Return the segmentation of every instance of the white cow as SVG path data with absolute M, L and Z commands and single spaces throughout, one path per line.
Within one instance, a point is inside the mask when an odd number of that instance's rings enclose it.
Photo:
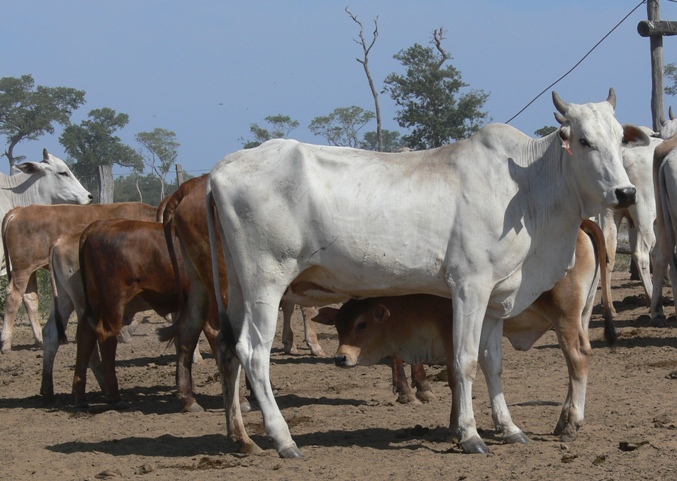
M 655 243 L 654 222 L 656 215 L 656 208 L 652 173 L 653 153 L 656 146 L 664 140 L 658 138 L 648 137 L 640 143 L 624 143 L 622 149 L 623 165 L 631 182 L 637 188 L 636 203 L 624 209 L 608 209 L 601 215 L 600 224 L 604 233 L 608 255 L 608 271 L 613 272 L 617 243 L 617 234 L 618 228 L 623 218 L 627 218 L 629 225 L 629 239 L 632 258 L 637 266 L 648 304 L 651 302 L 653 287 L 650 270 L 650 255 Z M 641 129 L 646 133 L 648 129 Z
M 14 207 L 25 206 L 33 204 L 90 204 L 93 199 L 92 195 L 86 190 L 74 176 L 64 161 L 43 149 L 43 160 L 39 162 L 26 162 L 13 166 L 21 171 L 10 176 L 0 173 L 0 220 Z M 7 269 L 5 263 L 4 248 L 0 242 L 0 258 L 2 263 L 0 269 L 0 275 L 6 275 Z
M 677 135 L 665 141 L 655 149 L 654 156 L 653 171 L 656 201 L 656 245 L 652 253 L 653 273 L 656 279 L 665 279 L 666 273 L 669 273 L 673 289 L 673 296 L 677 308 L 677 298 L 674 294 L 674 290 L 677 286 L 676 242 L 677 236 L 677 149 Z M 651 323 L 658 326 L 665 325 L 665 317 L 663 307 L 663 282 L 655 282 L 653 286 L 653 295 L 651 303 Z
M 273 397 L 269 379 L 270 350 L 275 336 L 278 307 L 281 298 L 302 305 L 325 305 L 354 298 L 426 293 L 453 299 L 453 353 L 448 353 L 452 378 L 451 433 L 466 453 L 486 453 L 488 449 L 476 430 L 471 393 L 479 356 L 498 381 L 488 386 L 495 420 L 506 442 L 527 442 L 527 438 L 511 419 L 500 382 L 503 319 L 520 313 L 563 277 L 573 263 L 576 240 L 581 220 L 600 213 L 607 207 L 626 207 L 634 202 L 635 190 L 621 164 L 621 141 L 642 135 L 636 127 L 621 127 L 614 115 L 616 96 L 611 88 L 607 101 L 579 105 L 566 103 L 553 91 L 560 129 L 544 138 L 533 139 L 505 124 L 488 125 L 468 139 L 425 152 L 385 153 L 302 144 L 292 140 L 272 140 L 254 149 L 236 152 L 224 158 L 210 173 L 207 194 L 210 234 L 213 258 L 216 247 L 214 209 L 218 217 L 228 276 L 228 308 L 221 311 L 221 340 L 218 357 L 222 377 L 228 433 L 245 453 L 261 450 L 246 433 L 239 408 L 238 385 L 240 366 L 244 367 L 262 411 L 266 432 L 282 457 L 302 456 Z
M 669 120 L 666 121 L 664 118 L 660 118 L 661 128 L 659 134 L 660 138 L 667 139 L 677 134 L 677 120 L 674 115 L 670 105 L 669 112 Z

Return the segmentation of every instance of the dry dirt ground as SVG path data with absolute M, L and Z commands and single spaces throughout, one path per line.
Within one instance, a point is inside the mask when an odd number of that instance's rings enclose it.
M 505 344 L 503 381 L 513 418 L 531 439 L 529 445 L 503 445 L 493 431 L 485 383 L 480 375 L 474 387 L 476 418 L 482 435 L 492 451 L 490 455 L 465 455 L 445 440 L 450 410 L 450 393 L 445 380 L 432 382 L 438 400 L 423 406 L 399 405 L 391 391 L 388 365 L 339 370 L 330 360 L 313 358 L 305 347 L 298 356 L 285 355 L 278 340 L 272 354 L 272 377 L 279 390 L 277 401 L 305 458 L 296 460 L 280 459 L 265 436 L 259 410 L 244 414 L 248 431 L 266 453 L 249 457 L 238 454 L 233 443 L 226 437 L 219 381 L 214 381 L 215 363 L 201 343 L 206 362 L 195 367 L 198 398 L 207 412 L 190 414 L 180 412 L 175 396 L 173 351 L 157 341 L 154 331 L 166 321 L 151 316 L 138 330 L 131 343 L 118 346 L 118 373 L 122 394 L 131 407 L 122 411 L 109 410 L 90 376 L 88 386 L 92 405 L 88 412 L 75 412 L 70 391 L 76 345 L 61 346 L 55 371 L 56 405 L 44 406 L 39 395 L 41 351 L 33 347 L 28 324 L 17 326 L 14 352 L 0 356 L 0 420 L 3 429 L 0 447 L 0 480 L 190 479 L 279 480 L 301 479 L 344 480 L 360 479 L 541 480 L 598 480 L 677 479 L 677 374 L 677 331 L 672 306 L 666 306 L 670 319 L 668 328 L 651 328 L 639 282 L 629 280 L 629 275 L 614 273 L 613 288 L 620 339 L 615 350 L 604 347 L 600 311 L 597 307 L 589 329 L 594 351 L 587 395 L 586 421 L 575 442 L 563 443 L 552 435 L 567 388 L 567 369 L 553 333 L 549 331 L 530 352 L 520 353 Z M 333 353 L 338 343 L 333 328 L 318 326 L 321 342 L 328 353 Z M 441 369 L 427 368 L 433 380 Z M 74 340 L 72 322 L 68 334 Z

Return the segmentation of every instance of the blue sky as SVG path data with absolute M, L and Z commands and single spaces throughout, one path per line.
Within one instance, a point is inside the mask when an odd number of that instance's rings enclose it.
M 71 118 L 77 124 L 93 109 L 107 107 L 130 115 L 130 124 L 118 134 L 130 146 L 138 148 L 133 135 L 159 127 L 174 131 L 181 145 L 177 161 L 194 176 L 208 171 L 225 155 L 242 147 L 240 138 L 251 139 L 249 125 L 256 122 L 265 127 L 264 117 L 284 113 L 301 123 L 290 136 L 306 142 L 326 143 L 306 129 L 312 118 L 330 113 L 334 108 L 356 105 L 373 111 L 373 100 L 361 65 L 354 59 L 362 54 L 356 42 L 358 28 L 343 10 L 346 6 L 361 19 L 370 35 L 374 18 L 378 16 L 380 35 L 370 55 L 370 69 L 379 90 L 386 75 L 402 69 L 392 55 L 416 43 L 427 45 L 435 28 L 442 27 L 448 32 L 445 47 L 453 56 L 452 63 L 471 87 L 491 93 L 485 107 L 494 122 L 505 122 L 552 82 L 565 73 L 636 5 L 640 0 L 573 0 L 558 2 L 537 0 L 341 1 L 249 1 L 70 0 L 25 0 L 4 2 L 0 46 L 0 76 L 32 75 L 37 85 L 74 87 L 86 91 L 86 103 Z M 647 17 L 646 5 L 641 6 L 570 75 L 554 87 L 565 101 L 580 103 L 603 100 L 612 85 L 618 96 L 617 116 L 621 122 L 651 125 L 649 40 L 637 35 L 636 24 Z M 555 124 L 549 91 L 510 124 L 531 135 L 540 127 Z M 14 153 L 38 161 L 43 147 L 60 157 L 66 157 L 58 141 L 58 134 L 18 145 Z M 389 96 L 382 94 L 380 98 L 385 128 L 402 131 L 393 119 L 397 110 Z M 665 62 L 677 61 L 677 37 L 665 38 Z M 662 1 L 661 19 L 677 20 L 677 3 Z M 7 160 L 0 159 L 0 171 L 7 172 Z M 666 104 L 677 104 L 677 98 L 666 96 Z M 114 167 L 116 175 L 127 172 L 121 167 Z

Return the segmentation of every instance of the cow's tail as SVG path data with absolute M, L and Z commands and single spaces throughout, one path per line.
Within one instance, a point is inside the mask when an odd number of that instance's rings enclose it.
M 584 219 L 581 225 L 581 229 L 591 238 L 600 269 L 601 285 L 603 293 L 602 299 L 603 303 L 604 333 L 605 340 L 608 346 L 613 346 L 617 341 L 617 334 L 613 316 L 610 278 L 610 274 L 607 269 L 608 263 L 608 257 L 604 235 L 599 225 L 592 221 Z
M 220 336 L 231 346 L 235 346 L 235 335 L 232 326 L 227 317 L 226 312 L 221 293 L 219 270 L 218 252 L 224 248 L 225 240 L 221 235 L 221 242 L 217 239 L 216 230 L 219 224 L 218 215 L 215 208 L 215 203 L 209 180 L 206 185 L 206 213 L 209 237 L 212 266 L 213 281 L 218 308 L 220 321 Z M 236 274 L 230 272 L 229 278 Z
M 79 260 L 80 272 L 84 301 L 84 308 L 82 318 L 77 320 L 80 322 L 93 322 L 94 313 L 91 304 L 88 291 L 87 274 L 86 276 L 87 266 L 85 260 L 85 250 L 87 247 L 87 235 L 89 228 L 86 228 L 80 237 L 79 246 Z
M 181 202 L 184 196 L 184 189 L 180 188 L 164 202 L 164 208 L 161 220 L 163 224 L 163 230 L 172 266 L 174 272 L 178 298 L 178 311 L 181 312 L 184 306 L 183 286 L 181 276 L 181 270 L 179 265 L 179 261 L 174 240 L 174 225 L 173 220 L 175 211 Z
M 15 214 L 14 208 L 4 216 L 2 223 L 2 243 L 4 252 L 4 256 L 5 268 L 8 279 L 8 283 L 11 283 L 12 279 L 11 277 L 12 273 L 11 266 L 11 262 L 7 245 L 6 234 L 10 221 L 14 218 Z
M 65 329 L 65 324 L 59 309 L 58 300 L 59 299 L 53 260 L 54 256 L 54 251 L 58 244 L 58 240 L 50 246 L 48 260 L 49 275 L 51 284 L 53 299 L 53 305 L 55 322 L 55 326 L 60 344 L 66 344 L 68 341 Z

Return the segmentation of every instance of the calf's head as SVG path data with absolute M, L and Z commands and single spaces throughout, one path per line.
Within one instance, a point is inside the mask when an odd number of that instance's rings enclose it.
M 339 339 L 339 346 L 334 358 L 336 366 L 345 368 L 360 365 L 372 365 L 391 355 L 388 348 L 388 325 L 387 321 L 390 317 L 390 311 L 383 305 L 368 299 L 363 300 L 351 300 L 347 302 L 339 309 L 328 307 L 320 308 L 313 321 L 336 327 Z

